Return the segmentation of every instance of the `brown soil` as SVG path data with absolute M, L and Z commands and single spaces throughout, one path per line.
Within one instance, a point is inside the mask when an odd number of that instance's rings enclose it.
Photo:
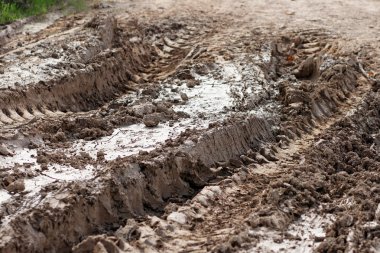
M 0 173 L 0 252 L 297 252 L 376 252 L 380 250 L 380 179 L 380 97 L 379 46 L 380 24 L 376 14 L 380 11 L 380 2 L 350 0 L 343 3 L 320 0 L 311 3 L 305 0 L 275 2 L 269 1 L 191 1 L 156 0 L 152 1 L 114 1 L 106 8 L 95 6 L 85 13 L 58 18 L 48 27 L 33 33 L 23 32 L 24 23 L 34 24 L 31 19 L 12 24 L 0 33 Z

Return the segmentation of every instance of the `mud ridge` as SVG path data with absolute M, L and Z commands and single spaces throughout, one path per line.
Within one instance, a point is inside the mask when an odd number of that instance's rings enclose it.
M 117 23 L 115 19 L 110 17 L 104 18 L 96 17 L 86 24 L 87 29 L 95 29 L 90 27 L 96 27 L 97 35 L 99 41 L 97 45 L 91 45 L 86 52 L 82 52 L 78 61 L 69 63 L 58 63 L 53 66 L 55 72 L 60 71 L 69 73 L 62 76 L 58 75 L 54 78 L 50 78 L 46 80 L 42 79 L 35 83 L 28 84 L 26 88 L 22 85 L 16 84 L 14 88 L 3 90 L 1 97 L 0 121 L 4 124 L 9 124 L 23 121 L 42 114 L 54 114 L 55 111 L 68 112 L 86 111 L 97 108 L 116 96 L 121 93 L 129 89 L 133 90 L 132 83 L 140 81 L 137 75 L 147 63 L 151 62 L 154 55 L 150 46 L 142 44 L 131 43 L 118 47 L 114 47 L 117 43 L 118 39 Z M 59 47 L 67 42 L 62 40 L 62 44 L 54 45 Z
M 113 162 L 91 182 L 87 181 L 80 184 L 59 184 L 51 185 L 42 191 L 47 193 L 35 198 L 36 204 L 32 209 L 11 215 L 3 222 L 1 232 L 3 239 L 0 246 L 3 252 L 67 252 L 85 236 L 103 231 L 116 229 L 123 220 L 144 215 L 147 210 L 161 211 L 169 199 L 193 195 L 196 190 L 204 186 L 208 181 L 216 176 L 215 172 L 210 171 L 209 167 L 218 163 L 225 163 L 238 158 L 249 149 L 257 150 L 263 142 L 269 142 L 274 140 L 268 124 L 264 119 L 251 118 L 233 125 L 210 130 L 208 134 L 203 134 L 197 141 L 193 138 L 189 143 L 185 138 L 180 141 L 185 143 L 173 148 L 165 148 L 161 151 L 154 151 L 142 157 L 126 158 Z M 215 148 L 221 152 L 214 152 Z
M 297 237 L 279 231 L 286 231 L 289 226 L 307 215 L 308 210 L 316 211 L 318 217 L 325 217 L 327 211 L 324 205 L 330 206 L 331 198 L 337 197 L 329 194 L 334 191 L 336 177 L 330 164 L 342 159 L 350 165 L 339 165 L 339 171 L 344 168 L 349 169 L 348 173 L 353 173 L 351 165 L 355 164 L 358 169 L 361 165 L 358 161 L 354 162 L 339 151 L 329 151 L 323 143 L 330 145 L 329 140 L 338 134 L 329 133 L 319 137 L 315 132 L 315 146 L 310 145 L 300 154 L 294 152 L 295 163 L 282 161 L 272 166 L 284 167 L 282 172 L 263 175 L 255 170 L 266 165 L 271 166 L 269 160 L 276 162 L 278 158 L 269 156 L 271 152 L 266 149 L 260 149 L 260 157 L 248 152 L 247 156 L 240 156 L 240 169 L 214 186 L 206 186 L 191 200 L 182 205 L 171 204 L 165 209 L 165 213 L 158 217 L 148 216 L 141 222 L 131 219 L 111 236 L 100 235 L 90 237 L 74 248 L 74 252 L 90 252 L 94 250 L 130 252 L 141 250 L 148 250 L 154 252 L 174 252 L 185 249 L 190 251 L 213 252 L 232 252 L 253 249 L 266 251 L 265 233 L 273 231 L 268 237 L 280 245 L 283 241 L 302 240 Z M 314 132 L 318 128 L 330 127 L 330 122 L 335 122 L 335 118 L 339 119 L 330 131 L 340 131 L 341 135 L 343 129 L 336 126 L 345 122 L 345 110 L 357 105 L 360 101 L 353 102 L 350 97 L 359 97 L 370 90 L 370 84 L 360 71 L 358 62 L 349 57 L 338 56 L 328 67 L 320 67 L 325 62 L 314 56 L 311 62 L 309 57 L 295 65 L 300 70 L 307 64 L 311 64 L 313 73 L 312 78 L 289 84 L 280 83 L 280 99 L 284 105 L 282 112 L 284 116 L 280 124 L 281 128 L 276 134 L 279 148 L 284 149 L 292 142 Z M 322 252 L 333 252 L 346 249 L 354 242 L 359 244 L 351 232 L 349 245 L 342 246 L 340 233 L 347 232 L 342 226 L 351 226 L 353 218 L 344 214 L 327 229 L 327 238 L 315 236 L 315 250 Z M 372 152 L 365 151 L 368 163 L 377 166 Z M 374 212 L 376 205 L 366 203 L 366 208 Z M 376 229 L 368 225 L 366 229 L 372 234 Z M 338 145 L 345 137 L 334 141 L 332 145 Z M 355 112 L 356 117 L 366 112 Z M 327 164 L 321 164 L 321 156 Z M 293 85 L 302 85 L 297 90 Z M 315 155 L 315 148 L 321 153 Z M 242 166 L 245 162 L 249 167 Z M 297 159 L 302 159 L 299 164 Z M 361 126 L 355 126 L 356 130 Z
M 277 71 L 286 77 L 279 80 L 279 94 L 278 98 L 284 106 L 280 111 L 285 117 L 281 120 L 279 134 L 290 139 L 295 139 L 300 138 L 303 133 L 310 133 L 318 125 L 322 125 L 337 112 L 346 106 L 346 102 L 353 94 L 362 92 L 362 90 L 366 90 L 370 83 L 360 70 L 360 64 L 356 56 L 352 53 L 340 53 L 338 48 L 334 47 L 335 41 L 323 40 L 310 42 L 310 38 L 304 36 L 303 41 L 299 43 L 300 37 L 295 36 L 276 43 L 275 56 L 279 63 Z M 308 44 L 315 46 L 313 53 L 308 52 Z M 294 74 L 291 76 L 286 76 L 290 73 Z
M 99 235 L 90 237 L 74 248 L 74 252 L 81 253 L 102 249 L 106 252 L 130 252 L 148 250 L 154 252 L 176 252 L 183 250 L 206 252 L 244 252 L 255 251 L 270 252 L 279 248 L 320 252 L 355 251 L 364 252 L 378 249 L 379 200 L 377 194 L 379 185 L 377 173 L 379 166 L 379 138 L 378 127 L 380 123 L 378 110 L 379 94 L 370 92 L 357 104 L 357 110 L 353 115 L 342 117 L 323 133 L 314 135 L 308 146 L 295 152 L 292 161 L 284 162 L 276 165 L 283 167 L 281 171 L 268 173 L 259 172 L 260 165 L 254 166 L 242 167 L 229 177 L 215 185 L 205 187 L 191 200 L 183 204 L 173 203 L 165 208 L 165 213 L 160 216 L 148 216 L 142 221 L 131 219 L 111 236 Z M 309 235 L 313 221 L 302 224 L 309 216 L 318 221 L 314 226 L 325 231 L 319 235 L 314 231 Z M 298 225 L 302 231 L 295 234 Z M 302 236 L 306 233 L 310 238 Z M 366 118 L 372 120 L 362 121 Z

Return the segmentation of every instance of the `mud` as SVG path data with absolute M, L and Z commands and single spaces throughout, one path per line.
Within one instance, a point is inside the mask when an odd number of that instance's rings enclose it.
M 141 215 L 148 210 L 152 212 L 157 212 L 162 209 L 168 198 L 180 198 L 190 196 L 208 181 L 216 175 L 208 169 L 213 164 L 223 161 L 228 161 L 238 156 L 245 148 L 259 146 L 260 141 L 269 141 L 273 138 L 265 121 L 253 118 L 245 122 L 231 126 L 223 131 L 231 132 L 230 139 L 238 139 L 238 136 L 245 136 L 241 141 L 230 147 L 223 152 L 213 153 L 207 157 L 202 154 L 209 153 L 213 142 L 223 142 L 220 131 L 212 131 L 208 134 L 202 135 L 197 142 L 179 144 L 188 138 L 184 136 L 177 140 L 178 144 L 170 145 L 175 147 L 167 147 L 162 150 L 131 158 L 118 159 L 108 165 L 101 171 L 91 181 L 58 186 L 51 184 L 43 188 L 40 192 L 49 192 L 45 197 L 33 196 L 26 202 L 40 202 L 30 212 L 7 212 L 12 230 L 6 229 L 0 233 L 10 235 L 31 227 L 38 230 L 22 239 L 25 243 L 11 239 L 2 241 L 4 250 L 9 252 L 19 249 L 23 251 L 50 251 L 56 248 L 66 251 L 70 244 L 76 243 L 79 237 L 96 232 L 98 226 L 107 226 L 136 215 Z M 62 219 L 61 215 L 63 210 L 76 210 L 79 208 L 83 211 L 79 214 Z M 60 207 L 61 211 L 54 211 L 57 207 L 56 198 L 60 195 L 65 202 L 64 206 Z M 51 161 L 57 157 L 37 156 L 39 162 Z M 98 192 L 93 197 L 91 192 L 77 194 L 90 188 Z M 70 224 L 80 222 L 82 230 L 78 230 Z M 44 221 L 36 221 L 36 215 L 43 217 Z M 35 243 L 26 245 L 33 238 Z M 41 227 L 41 223 L 46 223 L 48 227 Z M 66 239 L 61 238 L 63 234 L 67 234 Z M 72 241 L 67 245 L 64 241 Z M 94 218 L 90 217 L 93 212 Z M 37 235 L 39 239 L 34 238 Z
M 217 1 L 212 4 L 201 0 L 190 3 L 183 1 L 159 0 L 155 1 L 114 1 L 101 8 L 95 6 L 84 13 L 66 16 L 56 13 L 42 20 L 24 20 L 7 26 L 0 34 L 0 205 L 0 252 L 379 252 L 379 228 L 378 169 L 380 165 L 380 114 L 378 44 L 378 21 L 373 14 L 380 9 L 376 1 L 333 3 L 320 0 L 313 6 L 303 0 L 284 3 L 257 1 Z M 352 12 L 357 19 L 345 17 Z

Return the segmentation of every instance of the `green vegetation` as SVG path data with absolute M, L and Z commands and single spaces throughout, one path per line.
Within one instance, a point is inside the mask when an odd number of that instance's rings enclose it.
M 85 10 L 87 6 L 85 0 L 0 0 L 0 24 L 5 24 L 21 18 L 32 16 L 41 15 L 46 13 L 54 7 L 59 8 L 67 8 L 76 11 L 81 11 Z
M 11 21 L 15 20 L 21 17 L 22 17 L 22 13 L 20 9 L 18 8 L 16 4 L 12 3 L 5 3 L 0 1 L 0 24 L 7 23 Z

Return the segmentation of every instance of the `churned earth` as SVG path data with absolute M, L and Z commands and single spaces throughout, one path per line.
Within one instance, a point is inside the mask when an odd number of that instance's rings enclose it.
M 375 0 L 358 1 L 296 0 L 275 1 L 185 0 L 127 0 L 96 3 L 86 12 L 67 16 L 57 13 L 49 14 L 45 20 L 23 20 L 0 27 L 0 252 L 317 252 L 380 252 L 380 46 L 380 2 Z

